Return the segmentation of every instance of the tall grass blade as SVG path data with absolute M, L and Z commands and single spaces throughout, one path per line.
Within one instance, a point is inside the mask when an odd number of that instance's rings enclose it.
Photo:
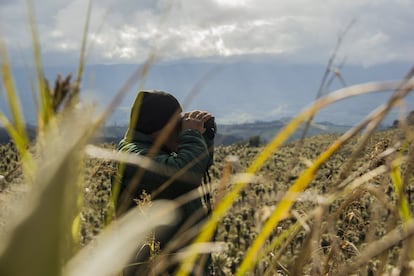
M 13 82 L 10 62 L 8 56 L 6 47 L 2 41 L 0 41 L 1 63 L 2 70 L 1 72 L 5 94 L 6 94 L 7 102 L 11 112 L 12 124 L 0 110 L 0 121 L 4 126 L 10 137 L 14 142 L 18 150 L 22 160 L 24 174 L 27 178 L 26 181 L 32 173 L 34 168 L 32 157 L 28 150 L 29 140 L 26 130 L 25 121 L 17 91 Z
M 27 141 L 21 137 L 16 129 L 12 125 L 4 114 L 0 110 L 0 122 L 5 128 L 11 139 L 14 143 L 20 155 L 22 161 L 22 165 L 24 176 L 26 179 L 26 181 L 29 181 L 35 170 L 35 165 L 34 160 L 32 154 L 28 150 Z
M 79 63 L 75 83 L 75 87 L 74 85 L 71 95 L 70 93 L 71 98 L 69 100 L 72 104 L 76 104 L 77 100 L 78 102 L 78 97 L 80 86 L 81 81 L 84 69 L 85 61 L 86 49 L 87 39 L 89 28 L 91 14 L 92 8 L 92 0 L 90 0 L 88 3 L 87 13 L 86 18 L 86 20 L 83 32 L 81 48 L 80 53 Z
M 410 220 L 411 218 L 411 214 L 409 204 L 406 196 L 403 189 L 403 185 L 400 168 L 397 162 L 391 162 L 391 166 L 390 175 L 398 200 L 398 210 L 401 218 L 404 223 Z
M 17 91 L 13 82 L 13 79 L 10 64 L 8 57 L 7 51 L 3 43 L 0 43 L 0 47 L 1 47 L 0 51 L 2 56 L 2 78 L 8 106 L 10 108 L 12 120 L 17 132 L 23 141 L 28 145 L 28 140 L 26 132 L 25 123 L 23 114 Z
M 411 215 L 409 203 L 406 196 L 404 192 L 404 187 L 401 175 L 401 169 L 399 164 L 394 160 L 390 165 L 390 175 L 395 191 L 396 196 L 397 194 L 397 205 L 398 211 L 404 227 L 407 227 L 407 223 L 411 220 L 412 216 Z M 414 252 L 412 252 L 412 248 L 413 242 L 412 237 L 406 241 L 403 251 L 401 259 L 404 263 L 408 260 L 412 260 L 414 257 Z
M 43 133 L 44 129 L 49 122 L 52 117 L 53 113 L 52 104 L 51 98 L 46 87 L 44 76 L 40 45 L 36 24 L 35 13 L 33 5 L 32 0 L 27 0 L 28 10 L 29 23 L 31 32 L 33 52 L 34 57 L 35 61 L 36 71 L 37 76 L 38 90 L 40 98 L 38 110 L 38 131 L 41 135 Z
M 315 99 L 316 100 L 323 96 L 324 93 L 330 83 L 330 81 L 328 81 L 329 74 L 332 72 L 332 68 L 337 56 L 339 49 L 342 44 L 344 38 L 347 33 L 351 28 L 355 22 L 355 20 L 352 20 L 342 33 L 339 36 L 332 54 L 331 55 L 328 62 L 323 76 Z M 311 124 L 313 120 L 313 116 L 310 116 L 307 120 L 298 143 L 300 147 L 302 145 Z M 334 76 L 338 76 L 335 73 Z
M 286 241 L 290 241 L 294 238 L 298 231 L 302 228 L 300 223 L 296 221 L 296 223 L 292 225 L 287 229 L 282 232 L 274 238 L 271 242 L 264 250 L 260 252 L 260 254 L 257 259 L 256 257 L 256 265 L 257 261 L 262 259 L 271 252 L 278 248 L 282 245 L 282 243 Z M 279 251 L 281 255 L 283 253 Z M 278 260 L 277 256 L 275 259 Z
M 79 100 L 80 83 L 82 78 L 85 60 L 85 51 L 87 42 L 87 38 L 91 13 L 92 1 L 93 0 L 89 0 L 88 6 L 86 20 L 83 33 L 81 50 L 80 51 L 80 56 L 77 74 L 74 87 L 73 86 L 69 95 L 68 103 L 68 107 L 74 107 Z M 80 235 L 79 237 L 80 229 L 80 225 L 81 227 L 80 220 L 81 215 L 80 211 L 75 218 L 72 223 L 72 235 L 75 243 L 79 243 Z M 78 203 L 78 210 L 81 210 L 81 206 L 83 205 L 83 198 L 82 194 L 78 194 L 77 205 Z M 82 188 L 81 182 L 79 184 Z

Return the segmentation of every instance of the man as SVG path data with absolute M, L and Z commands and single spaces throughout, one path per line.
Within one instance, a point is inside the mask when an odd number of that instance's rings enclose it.
M 198 110 L 182 114 L 182 109 L 176 98 L 169 93 L 158 91 L 140 91 L 137 96 L 131 110 L 131 116 L 128 131 L 118 145 L 119 151 L 150 157 L 156 164 L 156 170 L 148 170 L 132 165 L 125 165 L 120 183 L 120 191 L 116 208 L 118 215 L 137 205 L 133 199 L 139 199 L 144 192 L 151 196 L 151 200 L 163 199 L 174 200 L 195 190 L 203 184 L 202 180 L 212 162 L 212 151 L 215 128 L 214 119 L 210 113 Z M 208 214 L 203 206 L 208 206 L 210 202 L 203 203 L 200 196 L 183 204 L 179 209 L 179 218 L 176 225 L 170 227 L 161 234 L 156 233 L 156 240 L 160 242 L 161 252 L 174 236 L 180 238 L 180 234 L 204 220 Z M 148 252 L 140 252 L 134 262 L 141 262 L 148 258 Z M 149 268 L 144 266 L 130 268 L 129 274 L 134 275 L 140 270 Z M 191 238 L 171 251 L 174 253 L 190 243 Z M 177 268 L 173 266 L 168 272 L 172 272 Z M 206 122 L 209 126 L 206 132 Z M 175 179 L 177 173 L 181 175 Z M 204 268 L 204 275 L 208 269 Z M 207 264 L 211 263 L 210 258 Z

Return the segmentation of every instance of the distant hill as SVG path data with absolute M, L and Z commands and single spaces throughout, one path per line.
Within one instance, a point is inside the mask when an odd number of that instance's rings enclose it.
M 251 138 L 258 135 L 263 143 L 269 142 L 288 122 L 288 118 L 283 120 L 279 120 L 267 122 L 260 122 L 242 124 L 224 125 L 219 125 L 219 134 L 223 137 L 237 137 L 238 142 L 247 142 Z M 337 125 L 332 123 L 326 122 L 321 122 L 323 123 L 312 124 L 307 132 L 307 136 L 311 136 L 324 133 L 342 133 L 348 130 L 351 126 L 341 125 Z M 289 140 L 294 140 L 299 138 L 302 134 L 303 128 L 301 127 L 291 136 Z M 220 135 L 217 139 L 217 143 L 220 144 L 226 145 L 227 143 L 221 141 Z
M 251 137 L 258 136 L 262 142 L 268 142 L 282 129 L 289 120 L 287 117 L 286 119 L 266 122 L 261 122 L 234 124 L 218 124 L 218 133 L 215 140 L 216 145 L 222 145 L 227 146 L 236 143 L 248 142 Z M 325 133 L 342 133 L 349 129 L 351 126 L 342 125 L 338 125 L 328 122 L 320 122 L 322 123 L 312 124 L 308 132 L 308 136 Z M 117 142 L 124 136 L 127 126 L 105 126 L 97 136 L 98 141 L 111 142 Z M 302 132 L 302 127 L 290 138 L 293 140 L 299 138 Z
M 237 143 L 247 143 L 249 139 L 256 136 L 260 137 L 260 141 L 264 143 L 268 142 L 290 121 L 289 117 L 284 119 L 266 122 L 267 121 L 260 121 L 252 123 L 230 124 L 217 124 L 218 132 L 215 140 L 215 144 L 225 146 Z M 96 135 L 95 142 L 116 143 L 123 138 L 127 129 L 127 125 L 105 125 Z M 313 123 L 308 130 L 307 137 L 325 133 L 343 133 L 352 127 L 351 126 L 343 125 L 339 125 L 329 122 L 324 121 L 324 122 Z M 10 139 L 5 129 L 0 127 L 0 144 L 7 143 Z M 36 128 L 30 124 L 27 128 L 30 138 L 34 140 L 36 133 Z M 292 135 L 288 141 L 291 141 L 299 138 L 302 134 L 303 127 L 301 127 Z M 383 130 L 385 127 L 381 127 Z
M 5 128 L 1 127 L 0 128 L 0 144 L 5 144 L 9 142 L 10 140 L 10 138 Z M 26 127 L 26 131 L 28 135 L 30 140 L 31 140 L 35 139 L 36 135 L 36 127 L 32 125 L 27 125 Z

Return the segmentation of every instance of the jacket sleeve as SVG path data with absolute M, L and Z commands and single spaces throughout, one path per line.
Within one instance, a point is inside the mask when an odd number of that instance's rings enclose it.
M 139 183 L 139 191 L 137 191 L 136 197 L 139 197 L 140 191 L 144 190 L 151 194 L 156 191 L 160 191 L 159 188 L 164 187 L 161 192 L 157 197 L 162 198 L 173 199 L 190 191 L 200 186 L 202 182 L 202 178 L 208 166 L 209 155 L 206 143 L 204 138 L 197 130 L 183 130 L 178 137 L 178 147 L 177 152 L 171 154 L 161 150 L 153 159 L 158 165 L 157 172 L 146 170 Z M 134 143 L 129 143 L 122 140 L 118 147 L 121 151 L 144 155 L 148 153 L 149 147 L 145 146 L 139 146 Z M 124 173 L 122 177 L 122 181 L 121 190 L 125 189 L 133 179 L 138 169 L 135 165 L 127 165 Z M 170 180 L 175 180 L 167 186 L 163 185 Z M 180 176 L 177 178 L 177 172 L 180 172 Z
M 207 145 L 202 135 L 197 130 L 184 130 L 179 134 L 178 141 L 178 149 L 176 153 L 170 154 L 166 152 L 161 152 L 152 158 L 159 165 L 158 172 L 149 171 L 145 171 L 144 175 L 139 184 L 141 189 L 146 191 L 151 194 L 156 191 L 160 192 L 157 198 L 164 198 L 173 199 L 190 191 L 200 186 L 202 182 L 202 178 L 207 168 L 209 159 Z M 170 180 L 172 176 L 176 177 L 173 182 L 166 186 L 163 185 Z M 177 173 L 180 175 L 178 178 Z M 141 154 L 145 154 L 143 151 Z M 162 186 L 163 188 L 159 190 Z
M 191 178 L 196 178 L 200 181 L 208 165 L 209 155 L 208 149 L 204 138 L 201 133 L 195 130 L 184 130 L 179 134 L 178 141 L 178 149 L 176 153 L 167 155 L 165 154 L 157 155 L 154 159 L 158 164 L 164 165 L 170 169 L 180 170 L 184 169 L 193 177 Z

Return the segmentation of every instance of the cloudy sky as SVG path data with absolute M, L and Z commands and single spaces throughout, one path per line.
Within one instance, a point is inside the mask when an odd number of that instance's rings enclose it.
M 228 56 L 243 57 L 249 55 L 265 55 L 269 54 L 289 63 L 325 63 L 335 46 L 337 39 L 350 23 L 354 21 L 341 46 L 340 56 L 346 59 L 347 64 L 368 65 L 402 61 L 410 62 L 414 60 L 414 44 L 413 27 L 414 1 L 409 0 L 212 0 L 101 0 L 93 2 L 89 40 L 88 63 L 140 63 L 147 57 L 152 47 L 156 47 L 158 56 L 164 60 L 175 60 L 185 58 L 207 58 Z M 88 1 L 84 0 L 33 0 L 36 19 L 45 63 L 52 64 L 64 64 L 77 59 L 84 26 Z M 27 56 L 31 46 L 28 21 L 28 9 L 25 0 L 0 0 L 0 36 L 5 42 L 14 61 L 23 57 L 28 60 Z

